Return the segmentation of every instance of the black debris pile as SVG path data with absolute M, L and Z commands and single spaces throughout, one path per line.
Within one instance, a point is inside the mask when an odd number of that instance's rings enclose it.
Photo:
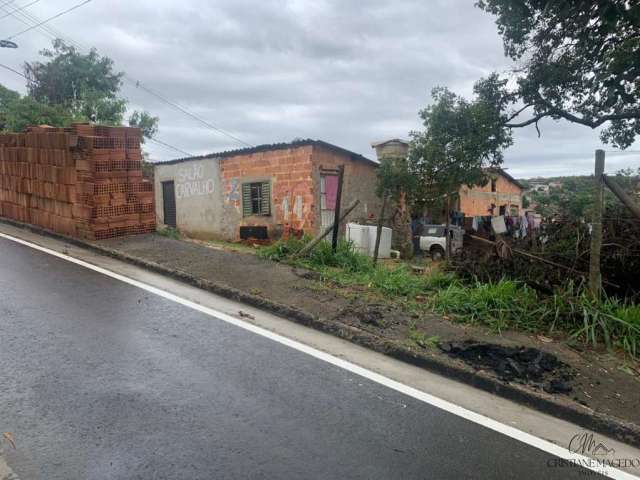
M 574 376 L 570 368 L 553 355 L 534 348 L 516 347 L 507 347 L 495 344 L 468 341 L 443 343 L 439 345 L 440 349 L 451 357 L 458 358 L 474 368 L 480 370 L 489 370 L 493 372 L 502 380 L 506 382 L 513 382 L 530 385 L 542 389 L 548 393 L 560 393 L 567 394 L 572 391 L 571 382 Z

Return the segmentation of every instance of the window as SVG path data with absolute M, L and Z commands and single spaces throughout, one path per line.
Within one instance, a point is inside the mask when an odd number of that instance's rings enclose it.
M 496 192 L 497 190 L 497 182 L 495 178 L 492 178 L 491 181 L 491 192 Z
M 268 216 L 272 213 L 270 211 L 271 205 L 271 190 L 269 182 L 257 182 L 253 183 L 247 183 L 242 185 L 243 205 L 243 216 L 251 216 L 255 215 L 260 216 Z

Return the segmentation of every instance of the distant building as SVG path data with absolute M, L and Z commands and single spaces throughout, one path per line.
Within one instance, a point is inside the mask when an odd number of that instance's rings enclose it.
M 315 140 L 302 140 L 289 143 L 267 145 L 159 163 L 154 164 L 157 219 L 159 223 L 174 227 L 193 237 L 232 240 L 243 238 L 278 238 L 287 230 L 301 231 L 313 235 L 334 222 L 337 190 L 337 168 L 344 164 L 345 170 L 342 204 L 343 209 L 357 199 L 362 203 L 350 214 L 347 221 L 364 221 L 377 215 L 380 208 L 376 188 L 378 163 L 363 156 L 331 144 Z
M 546 183 L 536 182 L 530 182 L 530 187 L 529 191 L 531 192 L 542 193 L 549 193 L 550 187 L 550 185 Z

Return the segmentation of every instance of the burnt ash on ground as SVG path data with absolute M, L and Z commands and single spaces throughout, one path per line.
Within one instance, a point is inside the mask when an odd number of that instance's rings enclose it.
M 562 393 L 567 394 L 572 391 L 571 382 L 574 376 L 569 366 L 560 361 L 553 355 L 534 348 L 516 347 L 507 347 L 495 344 L 472 342 L 459 342 L 441 343 L 439 346 L 442 351 L 452 357 L 460 359 L 477 370 L 489 370 L 493 372 L 503 381 L 525 384 L 540 388 L 549 393 Z

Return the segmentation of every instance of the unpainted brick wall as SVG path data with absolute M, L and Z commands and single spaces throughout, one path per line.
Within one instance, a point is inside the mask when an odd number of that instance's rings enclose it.
M 238 155 L 221 159 L 220 163 L 225 203 L 228 213 L 225 221 L 237 223 L 241 226 L 268 226 L 270 237 L 278 237 L 284 229 L 290 228 L 298 230 L 313 231 L 315 220 L 311 156 L 313 146 L 298 147 L 253 153 L 246 155 Z M 242 208 L 241 187 L 243 183 L 259 182 L 260 181 L 271 181 L 271 216 L 242 216 Z M 302 203 L 302 215 L 298 215 L 293 209 L 298 196 Z
M 88 124 L 75 124 L 68 128 L 30 127 L 26 133 L 0 135 L 0 215 L 7 218 L 36 225 L 61 234 L 93 240 L 155 231 L 156 222 L 153 201 L 153 184 L 143 178 L 141 165 L 140 132 L 138 128 L 93 126 Z

